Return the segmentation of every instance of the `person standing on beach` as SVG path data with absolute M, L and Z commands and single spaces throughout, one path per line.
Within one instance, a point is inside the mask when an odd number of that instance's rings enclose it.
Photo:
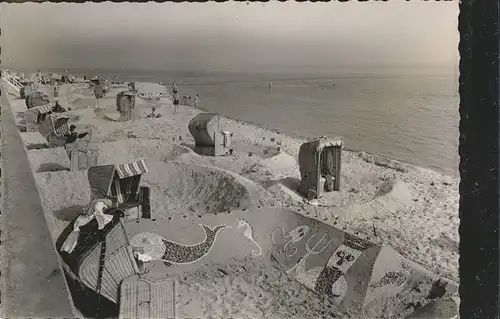
M 174 109 L 174 113 L 177 113 L 177 111 L 179 104 L 179 95 L 178 93 L 174 93 L 173 100 Z
M 173 94 L 177 94 L 178 92 L 177 83 L 174 81 L 172 84 L 172 86 Z
M 199 94 L 195 94 L 197 95 L 195 96 L 193 106 L 196 108 L 198 106 L 199 100 Z
M 53 95 L 55 98 L 58 97 L 59 92 L 59 88 L 57 84 L 55 84 L 53 88 Z

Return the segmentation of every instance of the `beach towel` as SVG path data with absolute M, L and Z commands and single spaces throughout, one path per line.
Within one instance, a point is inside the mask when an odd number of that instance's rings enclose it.
M 88 204 L 81 215 L 77 219 L 74 224 L 73 230 L 62 245 L 61 251 L 64 251 L 68 253 L 72 253 L 75 248 L 77 244 L 80 231 L 80 227 L 86 225 L 95 218 L 98 224 L 98 229 L 100 230 L 104 228 L 113 218 L 113 216 L 104 214 L 103 210 L 106 208 L 111 206 L 111 201 L 106 199 L 94 199 Z

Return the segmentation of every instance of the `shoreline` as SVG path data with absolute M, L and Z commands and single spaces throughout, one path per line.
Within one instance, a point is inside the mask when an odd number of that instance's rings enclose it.
M 459 179 L 459 174 L 451 174 L 443 170 L 435 168 L 421 166 L 372 152 L 368 152 L 362 149 L 358 150 L 350 148 L 344 144 L 343 150 L 359 156 L 364 156 L 360 154 L 365 154 L 376 159 L 374 165 L 380 166 L 376 162 L 393 162 L 395 167 L 400 166 L 405 167 L 409 170 L 427 170 L 440 175 L 453 179 Z M 286 133 L 282 130 L 268 125 L 253 122 L 229 117 L 220 114 L 221 118 L 257 128 L 271 133 L 280 135 L 303 143 L 314 138 L 299 135 Z M 195 107 L 188 105 L 181 105 L 184 107 L 189 107 L 195 111 L 199 111 L 199 113 L 207 112 L 211 113 L 210 111 L 201 107 Z M 327 137 L 335 140 L 337 138 L 342 139 L 342 137 Z M 390 168 L 398 170 L 397 168 L 388 167 Z

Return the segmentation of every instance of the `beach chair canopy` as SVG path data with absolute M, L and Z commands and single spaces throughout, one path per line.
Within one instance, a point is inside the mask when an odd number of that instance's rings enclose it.
M 212 113 L 201 113 L 194 116 L 188 125 L 188 128 L 195 141 L 196 146 L 215 146 L 215 136 L 219 131 L 218 114 Z
M 39 132 L 46 138 L 50 135 L 54 135 L 58 137 L 61 137 L 68 132 L 69 132 L 68 121 L 70 119 L 70 115 L 67 113 L 52 113 L 47 115 L 46 119 L 40 124 L 39 128 Z
M 32 123 L 41 124 L 46 118 L 48 113 L 52 112 L 52 108 L 54 107 L 54 103 L 50 103 L 44 105 L 35 107 L 25 111 L 24 116 L 26 121 Z
M 52 124 L 53 132 L 56 136 L 63 136 L 67 133 L 69 132 L 68 121 L 71 117 L 67 114 L 61 115 L 57 116 L 59 115 L 52 113 L 49 118 Z
M 88 178 L 93 198 L 98 198 L 102 199 L 107 198 L 112 200 L 114 205 L 119 207 L 130 202 L 137 202 L 138 200 L 139 186 L 142 174 L 147 173 L 148 171 L 144 158 L 136 161 L 124 164 L 116 165 L 109 165 L 95 166 L 88 169 Z

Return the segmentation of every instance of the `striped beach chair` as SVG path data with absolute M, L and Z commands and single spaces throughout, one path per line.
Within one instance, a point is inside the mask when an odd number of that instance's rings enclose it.
M 44 105 L 32 108 L 24 112 L 24 117 L 26 124 L 26 132 L 37 132 L 40 124 L 46 120 L 47 116 L 52 110 L 54 103 L 50 103 Z
M 139 219 L 143 203 L 149 204 L 149 200 L 143 197 L 144 188 L 140 187 L 141 176 L 149 171 L 143 158 L 135 161 L 118 165 L 105 165 L 90 167 L 88 171 L 88 178 L 91 189 L 92 198 L 112 199 L 113 206 L 125 210 L 133 208 L 137 208 L 137 216 Z
M 57 137 L 61 137 L 65 135 L 65 134 L 69 132 L 68 121 L 70 117 L 68 115 L 62 116 L 54 116 L 54 115 L 50 117 L 50 118 L 52 122 L 53 132 Z
M 55 113 L 51 113 L 47 118 L 38 128 L 39 131 L 47 140 L 50 148 L 57 147 L 64 147 L 66 139 L 64 135 L 69 131 L 68 122 L 70 118 L 70 115 L 66 113 L 61 114 Z

